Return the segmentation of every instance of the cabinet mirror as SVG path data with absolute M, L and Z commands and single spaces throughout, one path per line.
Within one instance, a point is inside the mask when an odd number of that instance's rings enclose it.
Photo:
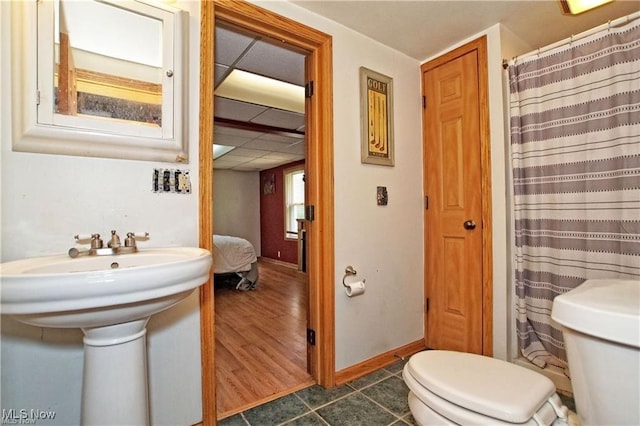
M 11 2 L 12 29 L 13 131 L 13 148 L 17 151 L 178 162 L 187 162 L 186 106 L 183 100 L 187 82 L 185 54 L 186 48 L 187 13 L 165 5 L 140 1 L 84 0 L 41 0 L 37 2 Z

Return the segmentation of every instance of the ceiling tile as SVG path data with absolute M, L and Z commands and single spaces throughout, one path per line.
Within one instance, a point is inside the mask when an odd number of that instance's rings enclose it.
M 215 64 L 214 74 L 215 78 L 214 84 L 216 87 L 220 84 L 230 71 L 231 69 L 225 65 Z
M 304 86 L 304 68 L 305 56 L 301 54 L 267 42 L 263 40 L 259 40 L 254 44 L 246 55 L 238 62 L 237 67 L 243 70 L 266 76 L 290 83 L 300 86 Z
M 243 146 L 243 148 L 280 152 L 285 151 L 290 144 L 288 143 L 277 142 L 268 140 L 262 137 L 246 142 Z
M 304 123 L 304 115 L 297 113 L 270 108 L 249 121 L 254 123 L 294 130 Z
M 271 152 L 273 153 L 268 154 L 261 158 L 277 161 L 290 162 L 291 162 L 299 160 L 305 158 L 298 155 L 285 153 L 275 152 Z
M 306 152 L 306 147 L 304 143 L 297 143 L 299 144 L 294 144 L 287 147 L 285 151 L 282 152 L 300 155 L 304 156 Z
M 269 153 L 269 151 L 244 148 L 240 148 L 236 148 L 232 153 L 236 156 L 249 157 L 258 158 L 265 155 Z
M 216 88 L 234 67 L 297 85 L 304 85 L 304 55 L 264 41 L 255 41 L 251 38 L 217 26 L 216 31 Z M 214 143 L 221 145 L 233 146 L 237 148 L 213 161 L 214 169 L 222 169 L 251 172 L 268 169 L 305 159 L 305 143 L 304 134 L 287 136 L 282 134 L 266 133 L 260 130 L 254 131 L 218 123 L 214 124 Z M 244 122 L 248 125 L 262 125 L 292 130 L 300 129 L 304 130 L 304 114 L 266 107 L 250 101 L 246 102 L 215 96 L 215 117 Z
M 239 136 L 235 136 L 223 134 L 214 131 L 214 143 L 218 145 L 223 145 L 239 147 L 251 141 L 254 138 L 248 138 Z
M 255 131 L 239 128 L 223 125 L 215 125 L 215 133 L 220 134 L 232 136 L 241 137 L 248 139 L 252 139 L 260 136 L 264 133 Z
M 249 37 L 243 34 L 240 34 L 216 25 L 215 32 L 215 63 L 230 66 L 233 64 L 254 40 L 256 38 Z
M 266 107 L 245 102 L 242 102 L 215 96 L 214 112 L 216 117 L 241 121 L 249 121 L 254 118 L 267 111 L 269 109 Z
M 297 143 L 304 140 L 304 135 L 294 136 L 286 136 L 278 134 L 265 133 L 259 137 L 265 140 L 283 143 L 290 144 Z
M 245 163 L 248 162 L 246 158 L 239 157 L 241 159 L 239 160 L 237 159 L 238 157 L 232 157 L 226 158 L 228 156 L 224 156 L 214 160 L 213 165 L 214 169 L 230 169 Z

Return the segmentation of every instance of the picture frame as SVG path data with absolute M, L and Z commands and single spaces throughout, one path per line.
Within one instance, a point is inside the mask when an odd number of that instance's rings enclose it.
M 361 66 L 360 68 L 361 127 L 361 162 L 367 164 L 394 166 L 394 142 L 393 119 L 393 83 L 392 78 Z
M 263 176 L 263 194 L 266 195 L 271 195 L 275 193 L 276 192 L 275 175 L 274 173 L 268 173 Z

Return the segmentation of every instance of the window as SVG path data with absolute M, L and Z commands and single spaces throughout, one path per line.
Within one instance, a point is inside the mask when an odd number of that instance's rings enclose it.
M 284 178 L 285 194 L 285 239 L 297 239 L 298 235 L 298 226 L 297 219 L 304 219 L 305 189 L 305 181 L 304 166 L 300 166 L 295 168 L 285 170 Z

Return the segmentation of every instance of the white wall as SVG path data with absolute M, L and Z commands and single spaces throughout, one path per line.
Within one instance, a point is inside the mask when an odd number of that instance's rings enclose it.
M 121 236 L 128 231 L 149 231 L 151 239 L 140 243 L 141 247 L 198 245 L 198 113 L 199 3 L 186 1 L 175 5 L 190 11 L 190 53 L 191 61 L 189 89 L 189 118 L 190 164 L 181 165 L 138 161 L 118 160 L 11 152 L 9 2 L 0 4 L 0 17 L 2 36 L 0 93 L 0 132 L 2 177 L 1 258 L 3 262 L 20 258 L 65 252 L 74 245 L 73 234 L 95 232 L 108 235 L 110 229 L 117 229 Z M 1 357 L 1 408 L 56 410 L 57 414 L 51 425 L 79 424 L 82 363 L 82 333 L 76 330 L 42 329 L 21 324 L 9 318 L 2 317 Z M 199 302 L 197 292 L 174 309 L 153 317 L 148 328 L 150 391 L 153 424 L 193 424 L 201 420 L 201 392 Z M 179 168 L 190 170 L 193 192 L 189 195 L 151 193 L 151 178 L 154 167 Z
M 334 116 L 335 266 L 335 301 L 336 370 L 340 370 L 390 350 L 423 339 L 423 224 L 420 73 L 419 62 L 342 26 L 289 3 L 267 1 L 256 4 L 333 36 Z M 359 69 L 361 65 L 393 78 L 394 89 L 395 167 L 364 165 L 360 163 L 360 114 Z M 366 293 L 350 299 L 346 296 L 341 282 L 346 265 L 352 265 L 358 272 L 357 278 L 366 278 Z M 386 206 L 376 206 L 376 186 L 387 186 L 390 203 Z
M 254 246 L 257 255 L 261 256 L 260 219 L 260 177 L 259 172 L 241 172 L 229 170 L 214 170 L 213 179 L 214 206 L 213 210 L 214 222 L 214 234 L 235 236 L 247 239 Z

